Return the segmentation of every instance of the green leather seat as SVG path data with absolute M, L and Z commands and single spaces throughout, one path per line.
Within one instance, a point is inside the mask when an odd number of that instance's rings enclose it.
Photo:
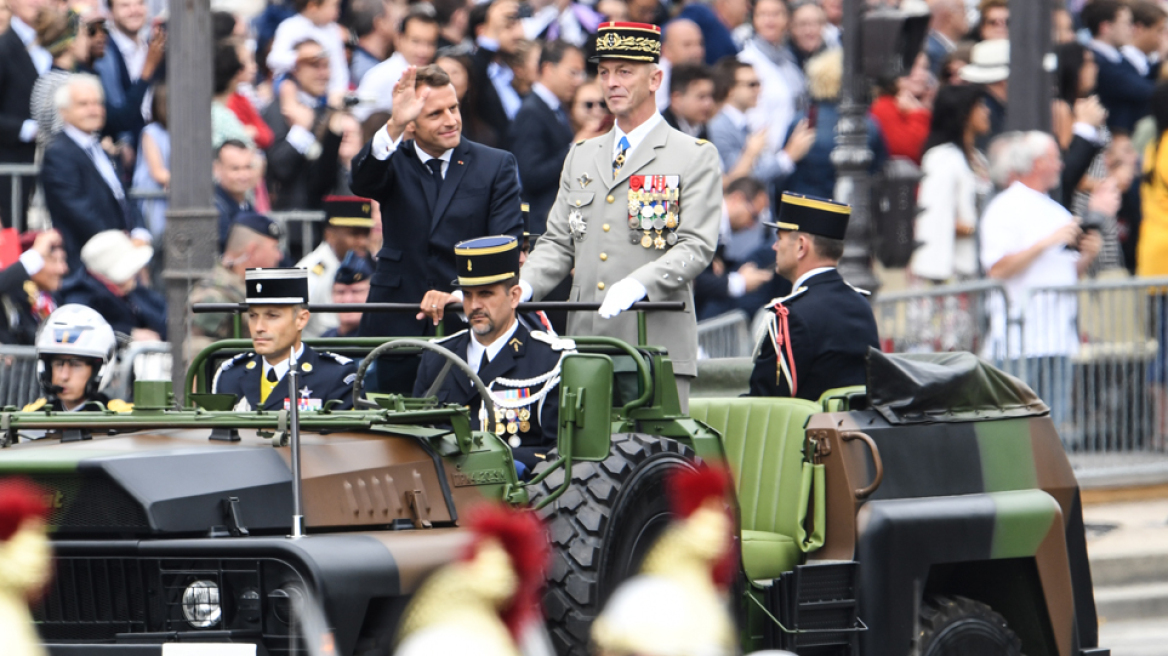
M 741 398 L 691 398 L 689 411 L 692 417 L 705 423 L 722 435 L 725 454 L 734 478 L 741 514 L 743 566 L 750 580 L 773 579 L 801 563 L 802 555 L 797 539 L 799 505 L 803 457 L 804 426 L 812 415 L 822 411 L 821 404 L 799 399 L 745 397 Z

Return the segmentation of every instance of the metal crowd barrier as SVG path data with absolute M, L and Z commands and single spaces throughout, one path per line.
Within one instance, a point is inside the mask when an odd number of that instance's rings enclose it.
M 749 316 L 739 309 L 697 323 L 697 330 L 699 351 L 699 359 L 747 357 L 751 356 L 753 345 L 750 337 Z
M 1008 309 L 1005 289 L 991 281 L 882 295 L 873 303 L 884 349 L 901 352 L 964 350 L 975 352 L 1028 383 L 1051 408 L 1051 417 L 1081 481 L 1093 479 L 1120 482 L 1168 480 L 1168 350 L 1162 346 L 1168 343 L 1168 277 L 1087 281 L 1071 286 L 1032 289 L 1026 298 L 1016 299 Z
M 132 402 L 133 384 L 134 380 L 171 380 L 172 361 L 170 344 L 166 342 L 132 342 L 120 352 L 110 372 L 110 381 L 105 390 L 107 396 Z
M 35 346 L 0 345 L 0 407 L 14 406 L 20 408 L 34 401 L 41 395 L 37 378 L 37 360 Z
M 6 177 L 10 178 L 11 192 L 11 204 L 9 208 L 0 208 L 0 212 L 5 215 L 4 225 L 16 228 L 18 232 L 23 232 L 25 216 L 22 207 L 24 176 L 35 176 L 39 174 L 39 167 L 35 164 L 24 164 L 9 163 L 0 165 L 0 178 Z
M 284 237 L 281 238 L 280 248 L 289 255 L 293 261 L 298 261 L 311 252 L 315 247 L 313 232 L 313 225 L 324 221 L 326 216 L 323 211 L 315 210 L 289 210 L 285 211 L 272 211 L 266 215 L 282 226 Z M 299 253 L 291 253 L 291 244 L 288 238 L 295 224 L 299 224 L 299 228 L 301 237 Z

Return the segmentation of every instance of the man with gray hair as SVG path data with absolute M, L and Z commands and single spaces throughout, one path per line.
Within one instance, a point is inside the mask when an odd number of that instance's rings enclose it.
M 41 179 L 47 205 L 53 225 L 61 234 L 70 270 L 76 271 L 81 269 L 81 249 L 94 235 L 107 230 L 119 230 L 129 233 L 136 242 L 149 243 L 152 238 L 135 203 L 128 202 L 113 159 L 103 149 L 98 138 L 106 120 L 102 84 L 96 76 L 85 74 L 72 75 L 55 93 L 54 102 L 64 122 L 64 129 L 53 138 L 45 152 L 42 166 Z
M 992 294 L 990 301 L 991 328 L 984 355 L 999 362 L 1012 360 L 1017 373 L 1023 376 L 1052 408 L 1052 418 L 1058 426 L 1067 418 L 1071 378 L 1070 359 L 1078 350 L 1077 303 L 1074 293 L 1043 291 L 1048 288 L 1075 285 L 1101 249 L 1102 240 L 1097 226 L 1082 223 L 1049 195 L 1059 184 L 1062 166 L 1058 145 L 1048 133 L 1032 131 L 1008 135 L 991 149 L 993 176 L 1010 185 L 989 203 L 982 220 L 980 238 L 982 264 L 989 277 L 999 281 L 1006 290 L 1006 300 Z

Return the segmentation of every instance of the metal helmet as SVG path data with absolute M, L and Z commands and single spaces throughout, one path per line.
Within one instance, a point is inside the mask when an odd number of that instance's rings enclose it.
M 87 383 L 86 394 L 91 395 L 100 390 L 116 347 L 116 338 L 111 327 L 99 313 L 91 308 L 77 304 L 67 304 L 53 311 L 39 329 L 36 341 L 38 361 L 38 378 L 42 387 L 51 397 L 55 397 L 57 390 L 53 386 L 49 361 L 51 357 L 61 355 L 74 356 L 96 361 L 95 372 Z

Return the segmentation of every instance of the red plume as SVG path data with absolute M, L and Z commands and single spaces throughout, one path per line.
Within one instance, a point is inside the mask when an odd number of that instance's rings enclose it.
M 543 522 L 530 510 L 515 510 L 503 505 L 483 504 L 473 510 L 467 523 L 475 534 L 475 538 L 464 557 L 464 561 L 473 558 L 481 544 L 488 538 L 498 540 L 508 555 L 518 578 L 518 588 L 514 597 L 502 613 L 502 618 L 514 638 L 518 640 L 523 628 L 532 618 L 540 613 L 540 596 L 550 558 L 550 551 L 547 534 Z
M 6 541 L 14 535 L 24 521 L 34 518 L 44 520 L 48 517 L 49 509 L 44 499 L 44 492 L 25 478 L 10 478 L 5 480 L 0 480 L 0 541 Z
M 686 468 L 674 471 L 666 481 L 667 489 L 673 510 L 682 519 L 687 518 L 708 501 L 715 500 L 722 506 L 728 506 L 733 496 L 733 486 L 731 473 L 725 465 L 712 466 L 703 464 L 694 469 Z M 735 547 L 733 534 L 727 534 L 728 547 L 725 554 L 718 562 L 714 563 L 711 574 L 715 583 L 719 588 L 727 589 L 736 577 L 738 568 L 738 551 Z M 731 516 L 731 526 L 736 525 Z

